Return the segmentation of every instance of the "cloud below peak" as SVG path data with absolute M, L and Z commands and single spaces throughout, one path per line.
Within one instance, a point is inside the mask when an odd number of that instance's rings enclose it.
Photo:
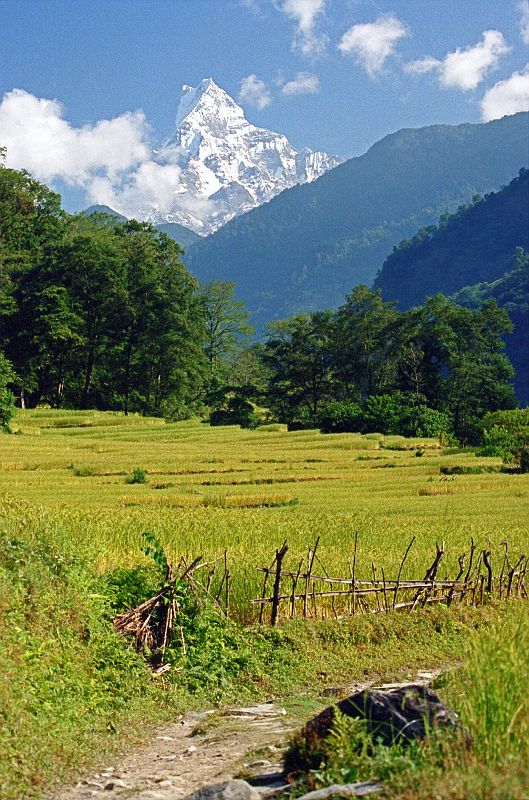
M 338 45 L 338 49 L 345 55 L 354 56 L 357 62 L 363 67 L 371 78 L 383 70 L 386 60 L 395 52 L 397 44 L 400 39 L 409 35 L 407 28 L 394 14 L 383 14 L 375 22 L 355 24 L 344 33 Z
M 500 58 L 511 50 L 507 44 L 502 33 L 496 30 L 488 30 L 483 32 L 481 42 L 466 48 L 459 48 L 447 54 L 444 59 L 438 60 L 430 56 L 408 63 L 404 69 L 409 73 L 418 75 L 436 71 L 441 85 L 447 88 L 457 88 L 463 91 L 470 91 L 476 89 L 490 71 L 498 65 Z

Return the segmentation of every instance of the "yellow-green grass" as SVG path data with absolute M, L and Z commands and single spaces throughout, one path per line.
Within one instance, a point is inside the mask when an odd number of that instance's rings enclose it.
M 11 428 L 20 435 L 0 436 L 0 498 L 4 526 L 37 516 L 66 531 L 73 540 L 89 544 L 96 569 L 102 572 L 141 561 L 141 533 L 149 529 L 161 539 L 170 557 L 215 557 L 228 550 L 232 580 L 232 603 L 241 618 L 251 618 L 250 599 L 260 592 L 261 578 L 255 567 L 270 563 L 275 549 L 286 539 L 291 545 L 286 564 L 294 565 L 319 535 L 319 555 L 330 574 L 347 574 L 355 537 L 358 532 L 358 576 L 370 574 L 372 559 L 392 577 L 412 536 L 417 538 L 406 564 L 405 576 L 421 578 L 439 540 L 446 541 L 445 572 L 456 570 L 457 556 L 467 548 L 471 536 L 482 545 L 508 540 L 513 551 L 522 553 L 528 542 L 529 475 L 491 474 L 441 476 L 440 465 L 500 466 L 499 460 L 478 457 L 472 452 L 446 452 L 433 440 L 410 440 L 373 434 L 322 435 L 317 431 L 287 432 L 283 425 L 248 431 L 233 427 L 212 428 L 198 421 L 167 424 L 160 420 L 90 411 L 78 412 L 41 410 L 18 412 Z M 126 479 L 137 466 L 146 470 L 146 483 L 126 485 Z
M 127 737 L 195 703 L 263 697 L 347 684 L 366 675 L 383 679 L 412 678 L 416 670 L 456 660 L 472 627 L 487 628 L 500 616 L 516 612 L 516 604 L 497 603 L 474 609 L 461 606 L 424 608 L 413 614 L 367 615 L 315 623 L 293 620 L 276 629 L 228 624 L 226 631 L 214 626 L 165 689 L 152 679 L 141 658 L 117 639 L 112 628 L 107 583 L 95 575 L 142 563 L 142 533 L 148 529 L 159 537 L 171 558 L 229 554 L 234 615 L 244 622 L 256 617 L 249 600 L 260 592 L 261 578 L 256 566 L 270 563 L 275 549 L 287 538 L 290 546 L 287 563 L 294 565 L 319 535 L 321 559 L 330 572 L 347 573 L 356 533 L 359 537 L 357 575 L 369 575 L 372 558 L 393 578 L 411 536 L 417 537 L 407 562 L 405 576 L 422 576 L 439 539 L 447 542 L 446 570 L 456 571 L 456 559 L 472 535 L 480 545 L 508 538 L 514 555 L 527 550 L 529 476 L 494 473 L 441 476 L 441 465 L 500 466 L 498 460 L 477 458 L 472 452 L 446 452 L 434 441 L 415 441 L 375 434 L 324 436 L 315 431 L 288 433 L 283 425 L 247 432 L 234 427 L 213 429 L 197 421 L 172 424 L 131 415 L 41 410 L 18 412 L 12 426 L 17 435 L 0 435 L 0 534 L 6 552 L 0 552 L 0 654 L 3 666 L 0 688 L 0 715 L 3 719 L 0 753 L 0 795 L 8 800 L 38 796 L 55 780 L 98 758 L 107 762 L 112 748 L 122 748 Z M 145 483 L 127 483 L 134 472 L 146 471 Z M 243 651 L 248 664 L 234 669 L 231 661 Z

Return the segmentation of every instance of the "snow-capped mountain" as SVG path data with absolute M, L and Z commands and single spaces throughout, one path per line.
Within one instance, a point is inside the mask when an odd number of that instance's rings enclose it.
M 160 164 L 179 168 L 179 179 L 174 191 L 174 198 L 163 210 L 154 208 L 147 215 L 151 222 L 177 222 L 202 235 L 211 233 L 232 218 L 269 200 L 283 190 L 297 184 L 310 182 L 342 162 L 340 158 L 306 148 L 298 150 L 291 145 L 285 136 L 253 125 L 246 119 L 242 108 L 210 78 L 206 78 L 195 88 L 184 85 L 177 113 L 174 133 L 162 143 L 155 155 L 156 161 Z

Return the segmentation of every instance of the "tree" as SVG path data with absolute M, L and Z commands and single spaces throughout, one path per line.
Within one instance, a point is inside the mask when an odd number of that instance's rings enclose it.
M 254 330 L 248 321 L 250 315 L 244 309 L 244 304 L 234 299 L 235 283 L 214 280 L 204 285 L 201 294 L 204 307 L 206 334 L 205 343 L 205 351 L 209 367 L 209 379 L 219 378 L 225 367 L 227 358 L 237 352 L 247 341 Z
M 333 328 L 333 313 L 328 311 L 298 315 L 288 320 L 270 325 L 270 332 L 262 350 L 262 359 L 270 375 L 268 391 L 268 401 L 270 406 L 280 419 L 290 423 L 296 422 L 308 425 L 316 425 L 320 408 L 323 403 L 333 398 L 333 379 L 331 355 L 331 347 Z
M 338 309 L 335 326 L 333 356 L 333 363 L 337 381 L 340 385 L 343 399 L 358 397 L 363 399 L 372 394 L 390 387 L 393 377 L 393 364 L 387 355 L 390 342 L 388 336 L 389 327 L 399 316 L 393 304 L 383 302 L 380 293 L 370 291 L 367 286 L 356 286 L 346 300 L 345 304 Z

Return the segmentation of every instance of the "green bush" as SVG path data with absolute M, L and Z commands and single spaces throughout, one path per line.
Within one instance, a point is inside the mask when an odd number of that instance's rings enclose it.
M 529 451 L 529 408 L 504 411 L 500 411 L 487 414 L 483 421 L 482 448 L 479 452 L 480 455 L 495 455 L 501 457 L 506 464 L 515 461 L 519 463 L 522 471 L 529 471 L 527 463 L 528 459 L 524 453 Z
M 239 425 L 243 428 L 254 428 L 258 426 L 261 419 L 259 415 L 255 411 L 253 405 L 247 400 L 241 397 L 235 396 L 228 399 L 224 407 L 211 412 L 210 417 L 210 425 L 214 426 L 231 425 Z
M 363 409 L 358 403 L 352 402 L 333 402 L 325 405 L 319 417 L 319 425 L 321 432 L 326 433 L 361 432 L 363 425 Z
M 327 433 L 350 432 L 369 433 L 378 432 L 388 435 L 400 435 L 408 437 L 418 437 L 435 438 L 450 432 L 450 419 L 448 415 L 426 406 L 426 398 L 422 395 L 396 391 L 392 394 L 372 395 L 367 398 L 363 406 L 355 402 L 336 402 L 325 405 L 319 417 L 319 425 L 322 432 Z
M 146 471 L 140 467 L 136 467 L 130 475 L 126 477 L 125 482 L 127 484 L 142 484 L 146 483 Z

